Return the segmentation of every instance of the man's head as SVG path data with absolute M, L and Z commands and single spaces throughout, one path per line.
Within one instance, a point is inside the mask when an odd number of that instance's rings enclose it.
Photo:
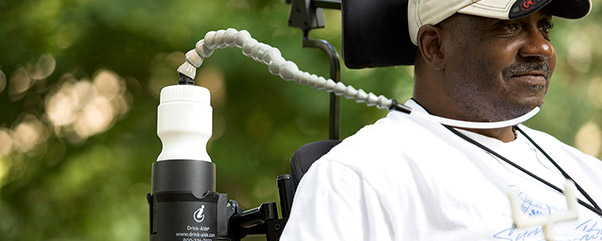
M 589 12 L 591 3 L 587 0 L 557 0 L 553 1 L 539 0 L 483 0 L 479 1 L 465 0 L 410 0 L 408 11 L 410 36 L 418 48 L 416 60 L 416 81 L 414 97 L 430 111 L 435 114 L 457 119 L 476 121 L 498 121 L 513 118 L 524 114 L 542 104 L 556 61 L 556 54 L 549 37 L 552 15 L 568 18 L 581 18 Z

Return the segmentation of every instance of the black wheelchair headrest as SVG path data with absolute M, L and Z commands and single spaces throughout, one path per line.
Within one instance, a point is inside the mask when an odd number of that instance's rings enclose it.
M 407 0 L 342 0 L 342 52 L 345 64 L 348 68 L 357 69 L 372 67 L 381 67 L 401 65 L 413 65 L 417 48 L 411 41 L 408 33 L 407 10 Z

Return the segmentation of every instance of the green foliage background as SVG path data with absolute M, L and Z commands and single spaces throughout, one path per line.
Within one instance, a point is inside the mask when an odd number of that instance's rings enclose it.
M 285 58 L 294 61 L 303 70 L 325 76 L 329 74 L 328 62 L 324 54 L 318 50 L 301 48 L 301 31 L 286 25 L 290 6 L 282 0 L 192 0 L 170 1 L 144 0 L 0 0 L 0 135 L 0 179 L 0 240 L 148 240 L 148 208 L 144 194 L 150 191 L 151 165 L 161 150 L 161 144 L 156 134 L 156 110 L 160 88 L 177 82 L 176 68 L 184 61 L 184 53 L 193 48 L 207 31 L 229 28 L 246 29 L 258 40 L 279 48 Z M 214 135 L 207 147 L 217 168 L 218 191 L 228 194 L 245 208 L 257 207 L 261 202 L 277 200 L 276 176 L 288 172 L 288 160 L 293 152 L 304 143 L 328 138 L 328 94 L 281 80 L 268 72 L 266 67 L 243 56 L 237 48 L 218 51 L 204 63 L 197 75 L 197 83 L 211 89 L 214 112 Z M 526 124 L 545 131 L 600 158 L 602 105 L 602 11 L 595 0 L 593 12 L 585 19 L 577 21 L 556 20 L 552 38 L 558 53 L 558 64 L 543 110 Z M 105 98 L 114 103 L 112 115 L 101 112 L 109 120 L 101 128 L 83 135 L 77 133 L 74 126 L 58 126 L 51 116 L 52 98 L 62 86 L 82 82 L 102 84 L 105 77 L 122 86 L 119 92 Z M 402 100 L 408 99 L 412 92 L 412 67 L 357 70 L 342 68 L 342 81 L 365 90 Z M 343 138 L 385 115 L 385 111 L 343 99 L 341 105 L 342 113 L 341 131 Z M 311 37 L 327 39 L 340 49 L 340 12 L 328 9 L 325 13 L 326 28 L 312 31 Z M 52 112 L 65 110 L 64 105 L 56 104 Z M 18 129 L 22 123 L 29 123 L 32 128 Z

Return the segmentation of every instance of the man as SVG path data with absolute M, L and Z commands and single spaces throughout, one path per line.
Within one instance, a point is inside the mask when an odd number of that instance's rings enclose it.
M 512 191 L 517 192 L 524 216 L 550 215 L 565 211 L 568 207 L 562 192 L 566 178 L 573 179 L 580 188 L 576 195 L 582 202 L 577 207 L 580 219 L 552 225 L 556 240 L 602 240 L 602 212 L 596 202 L 602 204 L 602 162 L 562 143 L 549 135 L 520 125 L 494 129 L 460 129 L 418 119 L 393 110 L 389 115 L 346 139 L 315 163 L 303 178 L 297 190 L 291 216 L 280 240 L 544 240 L 542 227 L 515 229 L 509 201 L 506 195 Z M 518 117 L 541 105 L 555 66 L 556 55 L 549 36 L 552 15 L 567 18 L 581 18 L 589 13 L 591 3 L 587 0 L 480 0 L 410 0 L 408 10 L 410 36 L 419 49 L 416 55 L 414 98 L 405 103 L 415 110 L 453 119 L 480 122 L 494 122 Z

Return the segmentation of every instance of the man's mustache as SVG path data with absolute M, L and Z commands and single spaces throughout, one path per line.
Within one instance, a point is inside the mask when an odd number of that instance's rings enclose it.
M 551 76 L 551 70 L 548 64 L 541 60 L 531 60 L 533 61 L 515 63 L 510 66 L 502 71 L 503 80 L 508 81 L 514 76 L 518 75 L 522 75 L 537 71 L 538 72 L 543 72 L 545 79 L 549 80 Z

